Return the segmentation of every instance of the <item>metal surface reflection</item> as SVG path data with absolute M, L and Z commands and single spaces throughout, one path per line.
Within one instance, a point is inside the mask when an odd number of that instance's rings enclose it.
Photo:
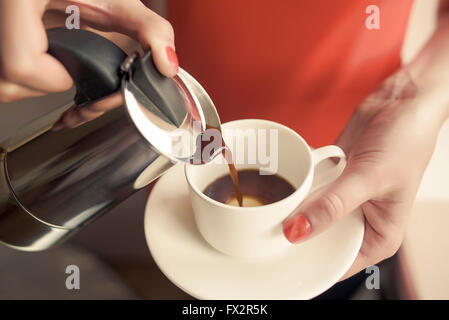
M 47 130 L 36 136 L 26 138 L 14 148 L 0 153 L 0 242 L 17 249 L 33 251 L 46 249 L 68 237 L 85 225 L 91 222 L 181 161 L 188 161 L 194 152 L 195 138 L 185 154 L 175 154 L 174 144 L 176 136 L 180 130 L 194 138 L 203 132 L 207 124 L 220 129 L 220 121 L 214 106 L 206 92 L 192 77 L 182 70 L 174 80 L 163 78 L 164 90 L 158 91 L 162 76 L 152 69 L 151 55 L 135 61 L 127 59 L 122 67 L 122 91 L 125 103 L 119 107 L 111 106 L 98 115 L 73 127 L 67 127 L 60 130 Z M 176 94 L 166 95 L 167 86 L 171 86 Z M 196 128 L 192 127 L 195 121 L 202 124 Z M 48 123 L 47 127 L 52 129 L 53 123 Z

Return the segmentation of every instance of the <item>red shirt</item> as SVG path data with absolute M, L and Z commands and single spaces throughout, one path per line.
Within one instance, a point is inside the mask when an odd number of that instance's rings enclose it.
M 185 1 L 169 0 L 169 20 L 175 28 L 176 50 L 182 67 L 194 76 L 205 88 L 216 105 L 222 122 L 246 118 L 259 118 L 272 120 L 287 125 L 303 136 L 314 147 L 333 143 L 357 105 L 389 75 L 401 65 L 400 53 L 410 11 L 412 0 L 286 0 L 279 1 L 259 0 L 191 0 Z M 364 24 L 369 15 L 365 12 L 367 5 L 377 5 L 380 10 L 380 30 L 368 29 Z

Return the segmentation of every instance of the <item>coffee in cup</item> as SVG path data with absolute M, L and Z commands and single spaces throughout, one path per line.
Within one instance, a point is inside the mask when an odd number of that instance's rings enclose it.
M 267 205 L 281 200 L 292 194 L 295 190 L 292 184 L 282 177 L 276 174 L 268 175 L 261 175 L 259 170 L 252 169 L 238 170 L 238 177 L 239 187 L 242 197 L 242 207 L 251 207 Z M 231 176 L 228 174 L 218 178 L 208 185 L 203 192 L 207 196 L 216 201 L 229 205 L 240 206 L 236 194 L 236 189 Z

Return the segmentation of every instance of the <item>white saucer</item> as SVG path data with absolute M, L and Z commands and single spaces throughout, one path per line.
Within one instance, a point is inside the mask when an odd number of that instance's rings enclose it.
M 146 239 L 153 258 L 163 273 L 177 286 L 192 296 L 201 299 L 310 299 L 325 291 L 338 281 L 351 266 L 360 248 L 364 232 L 364 219 L 361 209 L 356 210 L 325 232 L 301 244 L 293 245 L 279 255 L 261 260 L 254 260 L 230 257 L 215 250 L 203 239 L 196 227 L 192 211 L 182 164 L 178 165 L 165 174 L 155 185 L 147 202 L 144 223 Z M 318 172 L 324 169 L 322 163 L 317 169 L 316 180 L 324 179 Z M 332 162 L 328 161 L 324 166 L 330 166 Z

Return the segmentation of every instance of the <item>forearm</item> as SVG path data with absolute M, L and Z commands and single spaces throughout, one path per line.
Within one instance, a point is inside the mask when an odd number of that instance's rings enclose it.
M 449 116 L 449 12 L 440 17 L 437 30 L 422 50 L 413 61 L 403 68 L 408 72 L 417 88 L 417 96 L 420 107 L 425 108 L 425 112 L 428 116 L 435 117 L 437 121 L 444 122 Z

